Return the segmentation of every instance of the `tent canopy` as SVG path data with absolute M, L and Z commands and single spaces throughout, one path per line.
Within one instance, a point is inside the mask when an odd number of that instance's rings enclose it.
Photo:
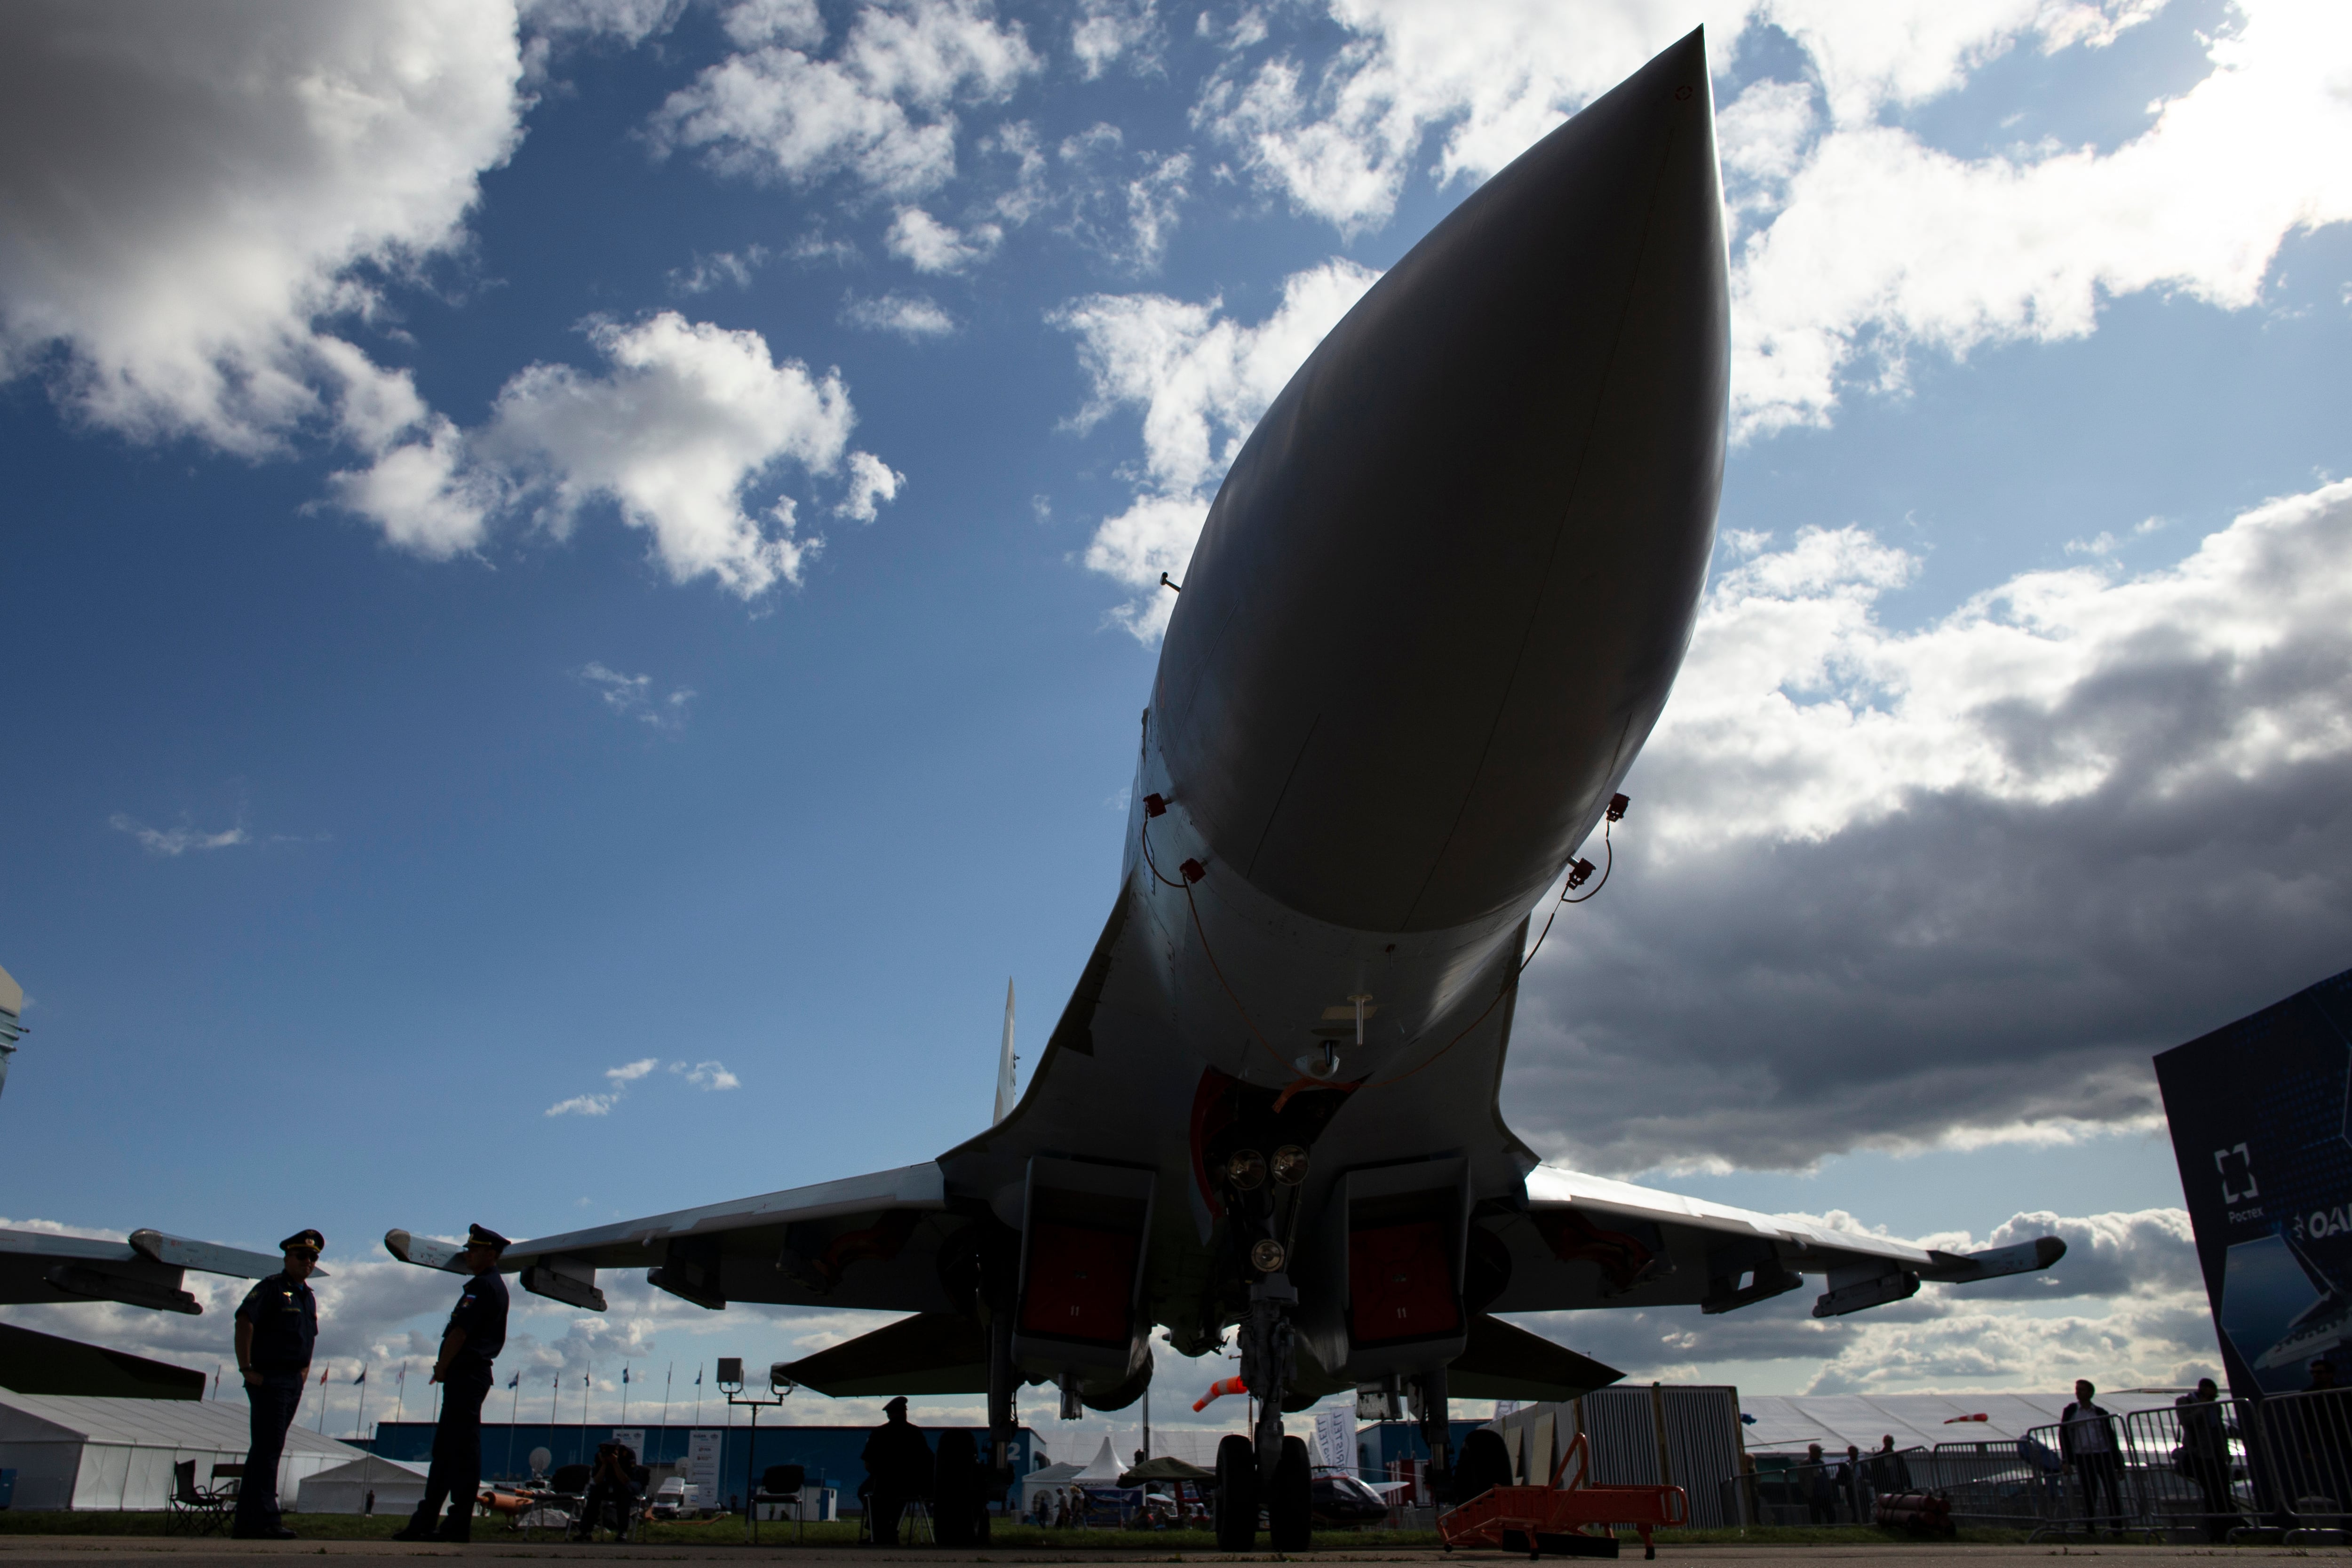
M 1118 1484 L 1121 1469 L 1115 1457 L 1110 1436 L 1106 1436 L 1093 1459 L 1073 1478 L 1077 1484 L 1110 1486 Z

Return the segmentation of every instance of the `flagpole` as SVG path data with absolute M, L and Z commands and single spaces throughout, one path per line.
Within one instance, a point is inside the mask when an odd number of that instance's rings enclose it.
M 396 1404 L 395 1423 L 399 1424 L 404 1421 L 404 1401 L 405 1357 L 396 1370 Z
M 674 1377 L 675 1365 L 674 1361 L 669 1363 L 666 1371 L 665 1386 L 665 1394 L 663 1407 L 663 1426 L 666 1433 L 668 1423 L 668 1413 L 671 1396 L 671 1389 Z
M 355 1436 L 364 1438 L 367 1431 L 364 1421 L 364 1404 L 366 1389 L 366 1369 L 363 1365 L 358 1378 L 358 1385 L 360 1390 L 359 1402 L 359 1410 L 355 1425 Z
M 624 1406 L 622 1414 L 622 1426 L 626 1424 L 631 1379 L 629 1366 L 625 1363 L 622 1378 L 624 1395 Z
M 696 1394 L 696 1409 L 694 1425 L 698 1427 L 699 1424 L 699 1409 L 703 1373 L 701 1366 L 698 1363 L 697 1376 L 695 1381 Z
M 514 1479 L 512 1460 L 519 1408 L 520 1373 L 519 1368 L 511 1374 L 509 1386 L 512 1396 L 510 1403 L 509 1438 L 505 1479 Z
M 589 1458 L 586 1444 L 589 1408 L 593 1396 L 593 1363 L 588 1371 L 583 1373 L 583 1397 L 580 1423 L 580 1436 L 574 1462 L 588 1463 Z

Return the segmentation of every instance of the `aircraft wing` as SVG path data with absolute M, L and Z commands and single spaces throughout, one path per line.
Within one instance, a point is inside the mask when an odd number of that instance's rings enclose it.
M 152 1229 L 141 1229 L 121 1242 L 13 1230 L 0 1230 L 0 1303 L 18 1304 L 100 1300 L 195 1316 L 202 1307 L 181 1285 L 188 1268 L 242 1278 L 262 1278 L 283 1267 L 282 1257 L 169 1236 Z
M 1973 1254 L 1958 1255 L 1697 1199 L 1546 1164 L 1528 1175 L 1526 1209 L 1480 1215 L 1488 1265 L 1508 1279 L 1488 1310 L 1503 1311 L 1696 1304 L 1707 1314 L 1731 1310 L 1801 1288 L 1807 1274 L 1826 1276 L 1827 1289 L 1814 1303 L 1815 1317 L 1834 1316 L 1909 1298 L 1923 1280 L 1961 1283 L 2046 1268 L 2064 1255 L 2063 1240 L 2052 1237 Z
M 942 1277 L 942 1249 L 969 1219 L 950 1210 L 940 1166 L 928 1163 L 525 1241 L 509 1247 L 500 1265 L 531 1292 L 591 1310 L 605 1309 L 596 1273 L 602 1268 L 646 1268 L 648 1282 L 709 1310 L 738 1301 L 919 1311 L 949 1310 L 953 1305 Z M 414 1265 L 456 1270 L 458 1245 L 394 1229 L 384 1239 L 392 1255 Z

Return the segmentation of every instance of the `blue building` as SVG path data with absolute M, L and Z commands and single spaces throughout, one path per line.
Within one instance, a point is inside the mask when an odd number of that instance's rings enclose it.
M 858 1510 L 857 1489 L 866 1476 L 859 1455 L 873 1427 L 832 1426 L 761 1426 L 755 1430 L 748 1426 L 723 1427 L 714 1425 L 485 1423 L 481 1429 L 484 1479 L 520 1479 L 530 1474 L 530 1457 L 537 1447 L 549 1450 L 550 1468 L 591 1462 L 597 1447 L 618 1430 L 644 1434 L 639 1461 L 648 1466 L 684 1465 L 692 1431 L 722 1430 L 719 1495 L 739 1508 L 747 1484 L 771 1465 L 804 1465 L 809 1484 L 838 1488 L 840 1505 L 845 1512 Z M 424 1464 L 429 1461 L 435 1428 L 433 1422 L 381 1422 L 364 1447 L 383 1458 Z M 1015 1440 L 1014 1468 L 1023 1475 L 1046 1462 L 1034 1430 L 1024 1426 Z M 986 1429 L 973 1426 L 975 1446 L 985 1452 Z M 935 1448 L 941 1427 L 924 1427 L 925 1436 Z
M 1360 1427 L 1357 1438 L 1360 1477 L 1369 1480 L 1389 1479 L 1388 1464 L 1402 1459 L 1427 1460 L 1430 1454 L 1417 1422 L 1388 1421 Z M 1454 1420 L 1449 1423 L 1452 1451 L 1457 1458 L 1468 1434 L 1490 1423 L 1473 1420 Z

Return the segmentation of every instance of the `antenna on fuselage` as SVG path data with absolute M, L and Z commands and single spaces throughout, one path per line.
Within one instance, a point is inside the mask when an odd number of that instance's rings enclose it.
M 1017 1058 L 1014 1048 L 1014 1029 L 1015 1015 L 1013 981 L 1008 976 L 1000 1062 L 992 1125 L 1002 1122 L 1015 1102 L 1014 1089 Z

